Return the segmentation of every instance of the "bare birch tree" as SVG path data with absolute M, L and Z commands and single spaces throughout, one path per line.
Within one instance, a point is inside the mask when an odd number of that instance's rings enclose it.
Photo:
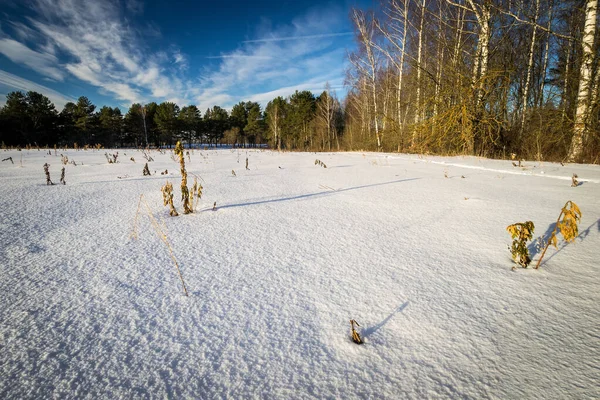
M 590 100 L 590 88 L 592 83 L 591 79 L 594 60 L 594 53 L 593 49 L 597 22 L 597 0 L 587 0 L 586 4 L 585 21 L 582 43 L 582 62 L 581 64 L 575 121 L 572 140 L 568 156 L 570 162 L 578 161 L 581 157 L 585 138 L 588 130 L 588 123 Z

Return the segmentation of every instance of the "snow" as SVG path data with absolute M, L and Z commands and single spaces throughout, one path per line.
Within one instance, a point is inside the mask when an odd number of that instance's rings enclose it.
M 118 164 L 108 164 L 103 151 L 4 151 L 0 171 L 0 398 L 355 398 L 600 398 L 600 273 L 600 166 L 528 162 L 520 168 L 507 161 L 467 157 L 441 157 L 372 153 L 280 153 L 263 150 L 195 150 L 186 161 L 190 187 L 195 173 L 205 189 L 196 213 L 169 218 L 160 190 L 167 178 L 173 183 L 177 209 L 181 214 L 179 166 L 168 153 L 152 152 L 151 176 L 141 176 L 145 161 L 140 151 L 120 149 Z M 573 200 L 583 212 L 577 241 L 548 250 L 540 269 L 512 269 L 506 225 L 531 219 L 536 225 L 535 238 L 551 230 L 565 201 Z M 172 258 L 143 207 L 138 217 L 137 240 L 131 237 L 141 193 L 169 240 L 191 296 L 185 297 Z M 351 343 L 349 319 L 357 319 L 365 345 Z M 79 165 L 66 165 L 66 185 L 59 185 L 61 152 Z M 46 186 L 42 167 L 48 161 L 55 186 Z M 579 175 L 580 186 L 570 187 L 571 174 Z M 315 165 L 315 158 L 325 162 L 327 168 Z

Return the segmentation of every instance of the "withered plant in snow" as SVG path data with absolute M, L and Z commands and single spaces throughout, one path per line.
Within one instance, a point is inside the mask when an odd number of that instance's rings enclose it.
M 359 334 L 354 327 L 354 323 L 355 324 L 358 326 L 360 326 L 357 321 L 356 321 L 353 319 L 350 320 L 351 326 L 351 337 L 354 343 L 355 342 L 357 344 L 363 344 L 363 342 Z
M 561 210 L 554 229 L 547 241 L 541 256 L 536 265 L 535 269 L 538 269 L 543 258 L 549 246 L 552 245 L 557 249 L 557 234 L 561 233 L 566 242 L 569 243 L 574 241 L 578 235 L 578 224 L 581 218 L 581 212 L 578 206 L 573 202 L 569 200 Z
M 179 215 L 174 206 L 173 201 L 173 187 L 171 183 L 167 181 L 166 183 L 161 189 L 163 196 L 163 201 L 165 206 L 169 205 L 170 209 L 170 216 L 177 216 Z
M 45 163 L 43 167 L 45 172 L 47 185 L 54 185 L 54 184 L 51 180 L 49 170 L 50 165 L 47 163 Z
M 534 223 L 531 221 L 527 221 L 523 223 L 516 223 L 508 226 L 506 229 L 510 233 L 513 240 L 512 244 L 509 248 L 511 252 L 513 260 L 524 268 L 527 268 L 532 261 L 529 254 L 529 250 L 526 242 L 532 239 L 534 230 Z
M 182 175 L 181 188 L 181 197 L 183 205 L 184 210 L 184 214 L 188 214 L 193 212 L 192 202 L 190 200 L 190 194 L 187 185 L 187 172 L 185 168 L 185 162 L 183 145 L 178 141 L 175 148 L 175 154 L 179 157 L 180 167 L 180 171 Z

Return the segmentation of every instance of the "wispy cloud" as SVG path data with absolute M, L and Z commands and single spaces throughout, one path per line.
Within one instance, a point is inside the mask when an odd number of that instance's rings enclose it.
M 125 3 L 127 10 L 135 14 L 140 14 L 142 13 L 144 9 L 144 5 L 143 1 L 139 0 L 125 0 Z
M 230 108 L 236 103 L 243 100 L 259 101 L 264 105 L 278 95 L 287 96 L 297 90 L 321 91 L 327 82 L 335 86 L 343 82 L 343 67 L 345 50 L 339 46 L 351 34 L 348 30 L 345 10 L 324 7 L 314 8 L 286 25 L 280 25 L 274 30 L 268 20 L 256 27 L 255 37 L 240 42 L 236 49 L 203 58 L 216 60 L 200 68 L 190 67 L 191 59 L 177 43 L 150 53 L 145 32 L 148 26 L 135 26 L 125 13 L 143 13 L 143 3 L 139 0 L 126 0 L 120 3 L 115 0 L 96 1 L 76 0 L 30 0 L 37 14 L 27 18 L 27 24 L 14 25 L 15 36 L 0 39 L 0 52 L 18 64 L 25 66 L 41 74 L 44 78 L 63 81 L 75 78 L 96 87 L 100 93 L 114 98 L 120 105 L 138 102 L 176 100 L 179 105 L 195 104 L 203 110 L 214 105 Z M 37 43 L 35 48 L 29 47 L 30 43 Z
M 348 36 L 353 34 L 353 32 L 342 32 L 338 33 L 329 33 L 310 35 L 298 36 L 278 37 L 266 38 L 247 40 L 243 41 L 243 43 L 248 43 L 271 42 L 296 40 L 318 39 L 334 37 L 343 36 Z
M 270 59 L 273 57 L 269 56 L 252 55 L 238 54 L 224 54 L 226 55 L 212 56 L 207 56 L 204 58 L 211 59 L 219 59 L 234 58 L 247 59 L 251 58 L 258 59 Z
M 52 89 L 47 87 L 22 78 L 2 70 L 0 70 L 0 87 L 8 92 L 10 91 L 17 90 L 26 92 L 29 91 L 34 91 L 45 94 L 55 105 L 59 110 L 62 109 L 67 102 L 73 102 L 77 100 L 72 97 L 64 95 Z
M 238 49 L 209 57 L 223 60 L 216 70 L 205 72 L 200 79 L 200 89 L 194 99 L 198 104 L 209 105 L 217 97 L 256 101 L 265 106 L 267 102 L 278 96 L 288 96 L 296 90 L 310 90 L 316 93 L 322 91 L 327 82 L 336 86 L 341 86 L 343 81 L 345 48 L 340 47 L 341 39 L 353 33 L 347 31 L 347 23 L 345 19 L 331 16 L 346 15 L 342 10 L 321 7 L 310 10 L 304 15 L 296 18 L 289 25 L 273 30 L 268 20 L 262 26 L 257 27 L 257 38 L 242 41 Z M 231 107 L 232 103 L 224 105 Z
M 176 75 L 179 71 L 187 69 L 187 57 L 178 50 L 171 52 L 170 62 L 166 62 L 158 55 L 146 55 L 141 50 L 145 44 L 139 40 L 140 34 L 128 22 L 117 3 L 111 1 L 93 2 L 78 0 L 34 0 L 39 16 L 28 18 L 31 24 L 50 44 L 68 57 L 68 61 L 64 62 L 64 68 L 76 78 L 99 88 L 101 92 L 129 103 L 146 101 L 150 99 L 159 101 L 181 95 L 182 86 Z M 129 1 L 125 4 L 127 9 L 134 12 L 142 12 L 143 4 L 138 1 Z
M 35 51 L 17 41 L 8 38 L 0 39 L 0 52 L 15 63 L 23 65 L 47 77 L 61 81 L 64 79 L 64 73 L 57 68 L 58 60 L 54 55 Z
M 262 93 L 257 93 L 250 96 L 248 100 L 264 104 L 279 96 L 286 97 L 294 93 L 296 90 L 301 91 L 308 90 L 318 96 L 325 88 L 326 84 L 330 84 L 330 89 L 334 90 L 343 88 L 343 80 L 339 79 L 329 80 L 318 80 L 318 79 L 286 87 L 279 88 L 274 90 Z
M 173 60 L 174 64 L 178 65 L 180 69 L 184 71 L 188 69 L 189 65 L 188 58 L 178 49 L 173 52 Z

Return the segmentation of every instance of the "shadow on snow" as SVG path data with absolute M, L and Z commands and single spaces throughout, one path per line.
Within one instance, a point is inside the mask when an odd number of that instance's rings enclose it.
M 386 325 L 397 313 L 401 312 L 409 305 L 409 301 L 407 301 L 395 309 L 384 319 L 380 322 L 375 325 L 369 327 L 365 329 L 362 333 L 363 337 L 367 338 L 375 333 L 380 329 Z
M 532 261 L 536 255 L 540 253 L 544 246 L 546 242 L 556 227 L 556 221 L 548 226 L 545 233 L 527 246 L 529 251 Z M 580 232 L 576 239 L 583 240 L 591 233 L 593 227 L 597 225 L 597 231 L 600 232 L 600 218 Z M 566 241 L 562 241 L 559 245 L 558 249 L 548 257 L 545 257 L 543 262 L 539 265 L 541 266 L 544 265 L 557 254 L 563 250 L 568 244 Z
M 266 200 L 252 201 L 243 203 L 235 204 L 224 205 L 216 208 L 221 209 L 240 207 L 256 205 L 281 202 L 290 201 L 309 198 L 314 197 L 318 197 L 331 195 L 337 193 L 361 189 L 380 186 L 415 180 L 422 179 L 420 178 L 412 178 L 408 179 L 405 179 L 366 185 L 359 186 L 336 190 L 335 192 L 330 190 L 306 194 L 291 197 L 281 198 Z M 206 209 L 201 211 L 211 210 L 211 208 Z

